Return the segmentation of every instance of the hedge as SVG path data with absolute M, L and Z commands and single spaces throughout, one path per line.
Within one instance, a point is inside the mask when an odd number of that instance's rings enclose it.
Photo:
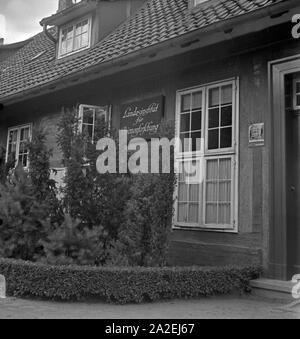
M 7 283 L 7 292 L 9 296 L 18 297 L 35 297 L 45 299 L 65 301 L 78 301 L 92 298 L 121 304 L 132 303 L 137 303 L 167 299 L 188 298 L 196 298 L 202 296 L 225 295 L 237 290 L 242 292 L 249 291 L 249 281 L 258 277 L 261 272 L 260 267 L 234 267 L 212 268 L 191 267 L 141 268 L 117 268 L 62 266 L 49 266 L 28 262 L 0 259 L 0 273 L 6 277 Z

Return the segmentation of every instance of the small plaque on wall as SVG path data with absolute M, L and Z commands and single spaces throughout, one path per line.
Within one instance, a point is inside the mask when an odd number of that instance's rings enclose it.
M 249 145 L 253 147 L 258 146 L 264 146 L 265 142 L 265 127 L 264 123 L 258 123 L 250 125 L 249 130 Z

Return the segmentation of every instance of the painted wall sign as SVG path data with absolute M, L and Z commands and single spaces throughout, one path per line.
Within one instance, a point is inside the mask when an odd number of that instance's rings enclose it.
M 128 139 L 140 137 L 145 139 L 149 139 L 159 137 L 159 130 L 163 116 L 164 102 L 164 96 L 158 96 L 141 101 L 129 104 L 124 105 L 121 107 L 120 126 L 120 130 L 128 130 Z
M 250 125 L 249 130 L 249 142 L 250 146 L 263 146 L 265 142 L 265 136 L 264 123 L 258 123 Z

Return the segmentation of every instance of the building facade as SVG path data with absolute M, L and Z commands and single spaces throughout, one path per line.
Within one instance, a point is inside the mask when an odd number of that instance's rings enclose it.
M 98 114 L 103 115 L 119 130 L 124 124 L 124 113 L 128 107 L 147 108 L 158 101 L 161 105 L 159 119 L 176 123 L 174 135 L 182 139 L 188 136 L 192 140 L 185 151 L 185 157 L 176 153 L 177 162 L 194 163 L 201 168 L 199 182 L 191 186 L 179 176 L 176 194 L 175 212 L 169 260 L 172 265 L 197 265 L 212 266 L 252 264 L 262 264 L 268 277 L 287 280 L 300 271 L 300 41 L 292 36 L 292 17 L 300 12 L 299 1 L 263 0 L 249 1 L 191 0 L 135 0 L 106 2 L 108 1 L 60 1 L 58 13 L 41 21 L 44 31 L 29 41 L 15 53 L 0 63 L 0 101 L 3 106 L 0 115 L 0 143 L 26 167 L 28 163 L 28 153 L 24 145 L 30 137 L 34 124 L 46 126 L 48 145 L 54 150 L 50 165 L 63 176 L 61 155 L 56 144 L 57 125 L 62 108 L 79 107 L 83 127 L 92 132 Z

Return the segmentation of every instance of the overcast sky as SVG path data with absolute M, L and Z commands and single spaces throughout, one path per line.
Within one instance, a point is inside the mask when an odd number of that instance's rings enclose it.
M 5 40 L 5 43 L 12 43 L 24 40 L 34 35 L 42 30 L 42 28 L 39 24 L 39 21 L 43 18 L 55 13 L 58 7 L 58 0 L 0 0 L 0 39 L 2 36 Z

